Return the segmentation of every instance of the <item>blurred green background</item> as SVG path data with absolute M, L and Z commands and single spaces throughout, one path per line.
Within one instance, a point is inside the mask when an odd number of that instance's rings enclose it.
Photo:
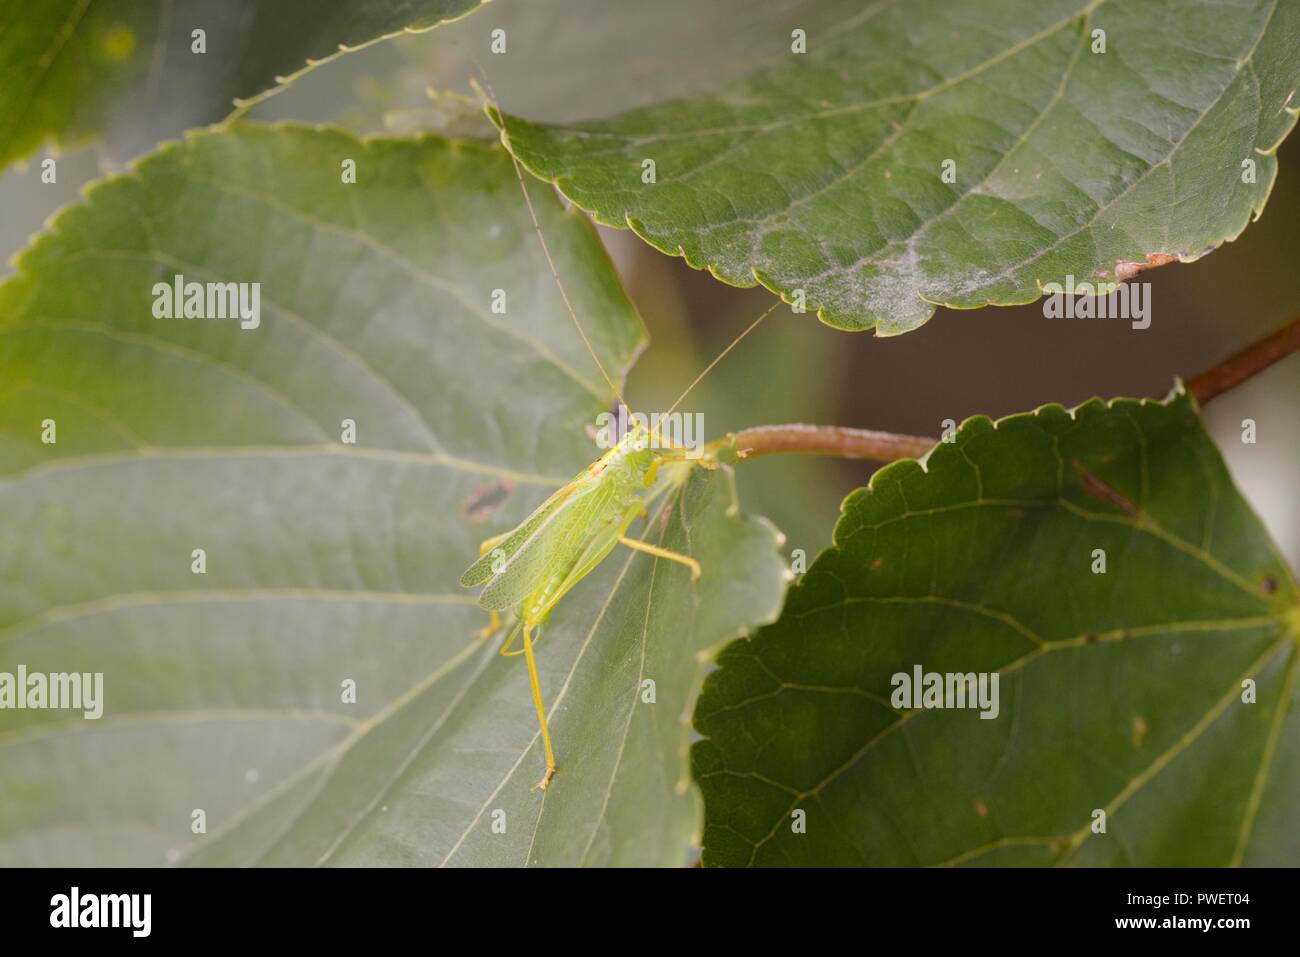
M 779 309 L 701 384 L 686 406 L 703 414 L 708 436 L 759 424 L 808 421 L 937 436 L 942 421 L 982 414 L 997 417 L 1056 401 L 1070 406 L 1093 396 L 1156 396 L 1300 313 L 1300 271 L 1295 257 L 1300 220 L 1300 145 L 1294 136 L 1280 151 L 1280 171 L 1265 215 L 1238 239 L 1197 262 L 1150 271 L 1154 321 L 1141 332 L 1120 321 L 1043 319 L 1040 305 L 963 312 L 943 309 L 919 331 L 891 339 L 835 331 L 806 316 Z M 484 70 L 504 107 L 535 119 L 556 120 L 598 116 L 720 81 L 751 68 L 755 37 L 784 23 L 793 0 L 740 5 L 734 0 L 708 4 L 626 5 L 594 0 L 562 0 L 544 5 L 518 0 L 497 0 L 461 22 L 374 46 L 318 70 L 256 108 L 251 119 L 337 123 L 359 132 L 438 130 L 490 135 L 468 100 L 428 97 L 428 88 L 469 95 L 468 76 Z M 653 339 L 632 374 L 626 395 L 634 408 L 648 412 L 666 405 L 722 347 L 772 301 L 769 292 L 734 289 L 653 250 L 628 232 L 601 228 L 609 249 Z M 1294 356 L 1206 408 L 1206 420 L 1247 498 L 1254 504 L 1294 567 L 1300 564 L 1300 356 Z M 768 516 L 810 558 L 828 544 L 843 495 L 868 481 L 874 464 L 776 455 L 744 464 L 738 482 L 744 508 Z M 120 160 L 89 148 L 60 158 L 58 185 L 39 183 L 39 158 L 0 177 L 0 249 L 16 253 L 57 207 L 77 199 L 79 185 L 122 166 Z M 495 28 L 507 29 L 507 54 L 489 55 L 489 37 Z M 1241 421 L 1250 416 L 1259 425 L 1256 445 L 1241 443 Z

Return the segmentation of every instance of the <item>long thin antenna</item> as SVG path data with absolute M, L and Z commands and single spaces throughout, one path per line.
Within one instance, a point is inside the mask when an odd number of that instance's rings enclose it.
M 681 394 L 664 415 L 670 415 L 690 393 L 720 361 L 770 314 L 781 304 L 780 300 L 774 303 L 756 319 L 710 362 Z
M 532 222 L 551 273 L 569 314 L 581 338 L 597 367 L 620 405 L 626 408 L 626 403 L 619 388 L 602 364 L 578 317 L 559 274 L 547 243 L 527 187 L 521 164 L 511 147 L 509 134 L 506 127 L 505 116 L 480 64 L 479 69 L 482 78 L 483 88 L 490 107 L 494 110 L 499 121 L 503 145 L 512 162 Z

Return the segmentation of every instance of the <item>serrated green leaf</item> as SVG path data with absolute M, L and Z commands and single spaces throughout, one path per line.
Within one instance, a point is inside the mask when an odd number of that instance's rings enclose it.
M 793 53 L 791 34 L 772 35 L 768 48 L 755 51 L 755 75 L 716 92 L 668 101 L 595 122 L 544 126 L 508 116 L 508 136 L 522 162 L 604 223 L 630 227 L 654 246 L 736 285 L 762 284 L 793 301 L 800 290 L 825 322 L 845 329 L 897 334 L 924 324 L 939 303 L 962 308 L 1033 301 L 1044 283 L 1125 277 L 1154 261 L 1191 260 L 1238 234 L 1263 208 L 1277 171 L 1273 152 L 1296 122 L 1300 5 L 1280 0 L 1176 2 L 1165 0 L 932 0 L 809 5 L 789 18 L 791 29 L 807 28 L 807 53 Z M 1093 52 L 1097 30 L 1105 31 L 1105 53 Z M 642 179 L 652 159 L 655 181 Z M 955 179 L 943 181 L 947 160 Z
M 412 125 L 440 123 L 463 106 L 477 118 L 485 135 L 496 135 L 483 113 L 481 99 L 472 93 L 469 78 L 486 74 L 494 93 L 507 110 L 543 122 L 568 122 L 619 112 L 748 75 L 753 70 L 755 53 L 765 51 L 768 39 L 788 31 L 792 0 L 657 0 L 652 4 L 611 3 L 607 0 L 550 0 L 543 4 L 517 0 L 496 0 L 473 18 L 446 26 L 432 43 L 399 41 L 393 45 L 407 61 L 390 106 L 398 109 L 397 122 Z M 486 39 L 499 28 L 508 40 L 505 55 L 483 56 Z M 706 37 L 708 56 L 700 55 Z M 467 102 L 455 103 L 465 93 Z
M 484 538 L 511 525 L 594 457 L 584 430 L 611 400 L 556 291 L 506 154 L 497 145 L 426 138 L 361 140 L 337 131 L 244 125 L 163 149 L 60 215 L 0 288 L 0 672 L 103 672 L 105 713 L 97 721 L 55 710 L 0 711 L 0 860 L 7 864 L 684 863 L 699 808 L 686 771 L 686 718 L 709 648 L 777 614 L 784 584 L 770 526 L 732 513 L 726 474 L 694 474 L 644 534 L 697 556 L 706 572 L 693 587 L 686 571 L 631 552 L 613 555 L 558 606 L 538 651 L 561 771 L 546 794 L 529 794 L 543 763 L 524 664 L 473 635 L 487 620 L 457 580 Z M 645 340 L 642 327 L 589 223 L 535 183 L 532 194 L 560 273 L 605 366 L 620 377 Z M 200 282 L 261 282 L 261 324 L 245 331 L 237 320 L 154 318 L 152 287 L 179 274 Z M 357 183 L 341 183 L 342 159 L 356 159 Z M 343 420 L 356 422 L 356 445 L 341 443 Z M 193 810 L 206 812 L 206 834 L 191 833 Z M 641 703 L 645 678 L 656 681 L 656 704 Z M 506 292 L 506 314 L 490 311 L 494 289 Z M 193 574 L 193 549 L 205 549 L 206 573 Z M 340 694 L 346 680 L 356 682 L 355 705 Z M 41 442 L 50 419 L 58 443 Z
M 1237 492 L 1189 397 L 1179 393 L 1167 403 L 1093 400 L 1069 413 L 1057 405 L 1001 420 L 972 419 L 923 461 L 891 464 L 846 500 L 834 542 L 791 590 L 779 623 L 725 649 L 697 704 L 693 767 L 706 801 L 705 863 L 725 865 L 850 864 L 1296 865 L 1300 851 L 1294 820 L 1300 785 L 1300 707 L 1296 706 L 1300 627 L 1296 584 L 1265 530 Z M 934 674 L 999 673 L 999 714 L 987 721 L 974 709 L 918 708 L 892 696 L 917 666 Z M 1243 681 L 1254 681 L 1258 701 L 1245 704 Z M 1105 811 L 1105 833 L 1093 833 L 1097 810 Z M 1097 548 L 1105 551 L 1105 572 L 1095 573 Z
M 49 140 L 66 147 L 107 132 L 118 151 L 136 152 L 188 128 L 221 120 L 235 108 L 235 100 L 254 100 L 338 54 L 399 33 L 426 30 L 473 11 L 483 0 L 278 0 L 272 3 L 246 4 L 209 0 L 0 0 L 0 168 L 31 154 Z M 204 30 L 205 52 L 195 52 L 193 30 Z

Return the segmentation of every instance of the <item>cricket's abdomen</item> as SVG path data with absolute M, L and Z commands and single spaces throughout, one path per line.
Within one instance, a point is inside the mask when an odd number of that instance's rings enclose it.
M 593 530 L 584 548 L 574 556 L 573 561 L 550 572 L 540 586 L 524 600 L 517 613 L 524 622 L 539 624 L 545 620 L 556 605 L 572 587 L 598 566 L 614 547 L 629 525 L 641 511 L 640 498 L 630 502 L 624 497 L 621 508 L 609 510 Z

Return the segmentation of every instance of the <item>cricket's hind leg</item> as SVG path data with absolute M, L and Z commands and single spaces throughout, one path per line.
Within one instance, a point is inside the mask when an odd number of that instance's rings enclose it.
M 524 651 L 529 672 L 529 678 L 545 751 L 546 769 L 544 776 L 531 790 L 547 789 L 557 769 L 550 737 L 534 654 L 532 636 L 533 624 L 525 620 L 522 624 L 522 631 Z
M 503 656 L 511 657 L 524 655 L 528 664 L 530 685 L 537 714 L 544 746 L 547 766 L 544 778 L 531 790 L 546 789 L 557 771 L 544 707 L 534 653 L 535 645 L 540 644 L 541 626 L 521 619 L 513 628 L 499 652 Z M 523 649 L 517 651 L 511 650 L 516 640 L 522 633 L 523 639 Z M 533 640 L 533 627 L 537 628 L 537 642 Z

